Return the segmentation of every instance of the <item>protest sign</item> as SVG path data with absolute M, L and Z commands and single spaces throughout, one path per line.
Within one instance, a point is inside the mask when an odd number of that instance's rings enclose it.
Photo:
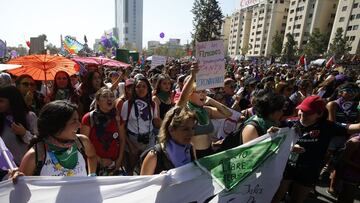
M 151 63 L 151 67 L 155 67 L 161 65 L 165 65 L 166 63 L 166 57 L 164 56 L 153 55 L 152 58 Z
M 200 90 L 218 87 L 223 87 L 224 85 L 225 64 L 224 55 L 223 40 L 218 40 L 216 41 L 200 42 L 196 44 L 196 56 L 198 60 L 199 66 L 199 71 L 196 77 L 196 90 Z

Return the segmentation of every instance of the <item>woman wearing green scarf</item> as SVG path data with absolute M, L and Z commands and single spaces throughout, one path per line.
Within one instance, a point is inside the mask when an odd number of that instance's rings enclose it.
M 25 174 L 31 176 L 35 175 L 46 176 L 82 176 L 93 175 L 95 174 L 97 161 L 95 151 L 92 144 L 86 136 L 82 135 L 77 135 L 76 133 L 80 126 L 79 118 L 76 106 L 68 101 L 62 100 L 47 103 L 40 112 L 38 122 L 38 131 L 39 135 L 29 142 L 31 147 L 25 155 L 20 165 L 19 170 Z
M 285 98 L 281 95 L 275 93 L 270 90 L 260 90 L 254 94 L 253 106 L 255 113 L 255 115 L 246 120 L 245 123 L 246 123 L 242 131 L 242 139 L 243 143 L 248 142 L 260 136 L 265 134 L 269 131 L 276 130 L 272 127 L 276 127 L 280 126 L 280 120 L 283 115 L 283 111 L 285 103 Z
M 172 87 L 170 76 L 169 76 L 165 74 L 161 74 L 157 77 L 157 81 L 155 87 L 154 95 L 152 98 L 153 101 L 157 106 L 159 110 L 161 119 L 164 119 L 166 112 L 167 112 L 174 106 L 173 102 Z
M 210 155 L 214 152 L 212 148 L 212 142 L 210 138 L 210 134 L 214 131 L 214 127 L 210 119 L 220 119 L 227 118 L 232 116 L 232 112 L 228 110 L 226 106 L 207 96 L 205 90 L 197 91 L 195 85 L 196 75 L 198 71 L 198 67 L 196 63 L 194 63 L 191 68 L 191 74 L 184 80 L 185 84 L 177 106 L 186 106 L 190 109 L 196 113 L 197 118 L 198 122 L 194 129 L 195 133 L 191 140 L 192 145 L 196 151 L 196 156 L 198 159 L 202 157 Z

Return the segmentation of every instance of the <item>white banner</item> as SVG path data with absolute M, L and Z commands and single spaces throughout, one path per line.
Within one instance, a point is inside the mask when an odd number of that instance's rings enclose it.
M 265 0 L 240 0 L 240 9 L 242 9 L 258 4 L 264 1 Z
M 165 65 L 166 63 L 166 57 L 164 56 L 153 55 L 152 58 L 151 67 L 155 67 L 159 65 Z
M 273 139 L 281 135 L 284 139 L 274 155 L 269 157 L 255 170 L 235 187 L 229 191 L 224 188 L 213 176 L 205 170 L 203 170 L 193 163 L 188 164 L 182 167 L 171 170 L 166 174 L 150 176 L 114 177 L 20 177 L 18 183 L 14 185 L 10 180 L 6 181 L 0 182 L 0 203 L 10 202 L 19 203 L 27 202 L 46 203 L 70 203 L 74 202 L 91 203 L 95 203 L 104 202 L 108 203 L 131 202 L 137 203 L 150 202 L 169 202 L 174 203 L 179 202 L 203 202 L 207 201 L 216 202 L 270 202 L 280 182 L 285 165 L 289 155 L 292 144 L 295 142 L 294 130 L 282 129 L 277 135 L 265 135 L 251 142 L 241 146 L 238 148 L 248 148 L 253 146 L 262 147 L 258 145 Z
M 224 85 L 225 64 L 224 53 L 223 40 L 216 40 L 218 41 L 198 42 L 196 45 L 196 57 L 199 62 L 199 71 L 196 77 L 196 90 L 200 90 L 219 87 L 223 87 Z

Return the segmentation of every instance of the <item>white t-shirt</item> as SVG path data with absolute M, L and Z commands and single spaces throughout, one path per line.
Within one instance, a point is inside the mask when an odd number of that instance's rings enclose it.
M 49 152 L 46 152 L 46 159 L 44 164 L 41 170 L 40 175 L 41 176 L 87 176 L 86 165 L 85 161 L 82 154 L 78 151 L 77 150 L 78 161 L 74 169 L 68 169 L 61 166 L 61 168 L 60 169 L 56 169 L 55 165 L 52 162 L 50 157 Z
M 148 104 L 145 102 L 141 100 L 138 99 L 134 101 L 137 106 L 138 110 L 138 120 L 135 114 L 135 109 L 134 105 L 132 106 L 130 111 L 130 115 L 128 116 L 128 100 L 124 102 L 121 112 L 121 117 L 122 121 L 126 121 L 128 117 L 128 119 L 129 119 L 127 129 L 132 132 L 136 134 L 144 134 L 148 133 L 152 131 L 154 127 L 152 122 L 154 118 L 159 118 L 158 113 L 158 111 L 156 107 L 155 108 L 151 107 L 151 120 L 149 120 L 149 117 L 147 108 Z M 138 127 L 139 124 L 139 129 Z
M 214 125 L 215 130 L 215 134 L 213 135 L 216 135 L 217 139 L 222 139 L 228 136 L 231 132 L 235 131 L 239 120 L 241 116 L 241 113 L 235 110 L 228 108 L 232 113 L 232 115 L 230 118 L 222 119 L 212 119 L 212 121 Z

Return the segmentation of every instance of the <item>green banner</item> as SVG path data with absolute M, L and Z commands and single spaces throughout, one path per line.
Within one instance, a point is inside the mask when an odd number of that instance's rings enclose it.
M 277 151 L 282 143 L 285 139 L 284 135 L 271 139 L 273 140 L 267 139 L 253 145 L 246 147 L 242 147 L 240 146 L 226 151 L 202 158 L 196 161 L 196 162 L 202 169 L 206 169 L 221 184 L 228 190 L 232 189 L 247 177 L 253 173 L 256 169 Z

